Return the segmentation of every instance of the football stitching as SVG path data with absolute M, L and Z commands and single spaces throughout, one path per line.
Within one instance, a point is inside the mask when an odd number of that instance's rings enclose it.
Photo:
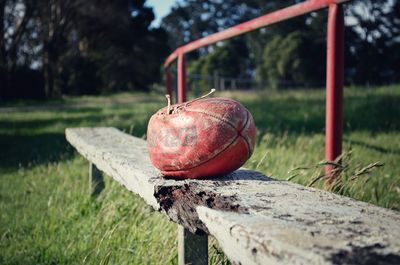
M 197 165 L 189 168 L 186 168 L 178 170 L 162 170 L 165 172 L 179 172 L 185 170 L 189 170 L 197 167 L 211 160 L 216 157 L 223 152 L 229 148 L 240 136 L 240 134 L 238 130 L 230 123 L 224 119 L 220 117 L 216 116 L 206 112 L 198 111 L 187 110 L 185 111 L 199 113 L 209 116 L 218 120 L 221 121 L 225 122 L 233 128 L 237 135 L 235 137 L 232 141 L 231 143 L 230 143 L 223 149 L 218 153 Z
M 188 168 L 177 170 L 163 170 L 166 172 L 172 172 L 174 171 L 179 172 L 185 170 L 189 170 L 200 166 L 209 161 L 213 159 L 226 150 L 240 137 L 243 138 L 244 141 L 246 145 L 248 152 L 248 159 L 251 155 L 251 150 L 250 145 L 247 139 L 241 135 L 241 133 L 246 127 L 250 119 L 250 115 L 249 111 L 246 110 L 246 121 L 243 127 L 238 131 L 234 125 L 225 119 L 221 117 L 217 116 L 205 111 L 191 110 L 187 110 L 188 112 L 192 112 L 201 113 L 205 115 L 207 115 L 218 120 L 225 122 L 235 129 L 235 130 L 238 134 L 229 145 L 223 149 L 218 153 L 206 160 L 197 165 L 190 168 Z
M 192 112 L 201 113 L 209 116 L 224 122 L 231 126 L 231 127 L 235 129 L 236 132 L 237 130 L 234 124 L 231 123 L 231 122 L 224 118 L 213 114 L 206 111 L 194 110 L 185 110 L 188 112 Z
M 252 152 L 251 151 L 250 142 L 249 144 L 248 139 L 241 134 L 242 132 L 246 127 L 247 126 L 250 119 L 250 113 L 246 110 L 247 115 L 247 119 L 244 126 L 242 128 L 239 132 L 239 134 L 244 140 L 247 146 L 248 152 L 248 158 L 250 157 Z
M 165 172 L 180 172 L 198 167 L 209 161 L 213 159 L 222 153 L 226 150 L 232 145 L 236 142 L 239 137 L 243 138 L 244 142 L 245 142 L 248 150 L 248 157 L 252 156 L 251 155 L 251 149 L 247 139 L 240 134 L 240 133 L 247 125 L 250 119 L 250 114 L 247 110 L 247 118 L 245 124 L 242 128 L 240 132 L 238 134 L 229 145 L 222 150 L 214 156 L 204 161 L 197 165 L 190 168 L 188 168 L 177 170 L 162 170 Z M 218 118 L 214 116 L 210 116 L 217 119 L 219 119 Z M 207 112 L 202 114 L 206 114 L 207 116 Z
M 246 110 L 246 121 L 243 127 L 239 130 L 236 129 L 235 125 L 226 119 L 206 111 L 194 110 L 187 110 L 187 109 L 184 111 L 191 112 L 200 113 L 206 115 L 207 115 L 220 121 L 224 122 L 229 125 L 237 132 L 237 136 L 232 140 L 233 141 L 218 153 L 197 165 L 189 168 L 186 168 L 178 170 L 162 170 L 165 172 L 180 172 L 190 170 L 203 165 L 216 157 L 225 151 L 236 142 L 239 137 L 243 138 L 244 141 L 246 145 L 248 152 L 248 157 L 252 156 L 251 155 L 251 150 L 250 145 L 248 141 L 245 137 L 241 135 L 241 133 L 246 127 L 247 126 L 250 119 L 250 115 L 249 111 Z
M 206 160 L 195 166 L 188 168 L 186 168 L 178 170 L 162 170 L 165 172 L 179 172 L 192 169 L 198 167 L 211 160 L 218 156 L 218 155 L 222 153 L 226 150 L 233 144 L 235 143 L 240 136 L 241 135 L 237 135 L 229 145 L 228 145 L 218 153 Z

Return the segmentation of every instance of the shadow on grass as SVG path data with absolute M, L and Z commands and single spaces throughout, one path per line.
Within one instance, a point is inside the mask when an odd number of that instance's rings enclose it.
M 0 168 L 5 169 L 13 169 L 24 166 L 43 164 L 69 159 L 73 156 L 74 150 L 65 139 L 65 128 L 72 127 L 102 127 L 113 126 L 130 133 L 130 126 L 134 125 L 133 135 L 139 137 L 146 133 L 147 126 L 147 122 L 138 122 L 130 119 L 133 115 L 129 113 L 117 114 L 99 114 L 95 115 L 92 114 L 88 115 L 83 114 L 82 117 L 58 117 L 37 120 L 31 119 L 12 121 L 0 121 L 0 144 L 2 151 L 0 154 Z M 41 132 L 49 128 L 52 132 Z M 116 117 L 118 122 L 111 121 Z
M 73 152 L 72 148 L 68 146 L 63 133 L 40 133 L 42 134 L 22 135 L 0 135 L 0 145 L 4 151 L 0 153 L 0 167 L 4 169 L 33 165 L 49 163 L 57 161 L 61 159 L 68 159 L 72 156 Z
M 261 100 L 244 102 L 247 108 L 252 112 L 257 128 L 261 131 L 261 135 L 266 132 L 276 133 L 278 134 L 286 132 L 293 134 L 301 134 L 324 133 L 325 127 L 325 99 L 307 99 L 306 97 L 303 99 L 293 98 L 289 98 L 269 100 Z M 359 130 L 364 130 L 372 133 L 390 131 L 400 131 L 400 97 L 396 96 L 381 95 L 377 95 L 373 98 L 345 97 L 344 118 L 344 131 L 347 132 Z
M 67 127 L 82 126 L 92 126 L 105 127 L 109 126 L 120 127 L 125 125 L 129 125 L 130 119 L 135 125 L 135 129 L 136 135 L 140 135 L 140 136 L 146 132 L 147 124 L 141 123 L 139 124 L 132 119 L 132 113 L 121 113 L 119 114 L 94 114 L 88 115 L 84 114 L 80 117 L 62 117 L 34 120 L 36 119 L 31 119 L 12 121 L 0 121 L 0 128 L 22 131 L 31 132 L 31 130 L 42 129 L 58 125 Z M 117 118 L 118 120 L 122 120 L 124 124 L 120 122 L 110 125 L 112 118 Z
M 385 148 L 380 146 L 367 143 L 362 141 L 351 139 L 345 137 L 343 140 L 348 143 L 366 148 L 372 150 L 385 154 L 395 154 L 400 155 L 400 151 L 399 149 L 395 149 Z

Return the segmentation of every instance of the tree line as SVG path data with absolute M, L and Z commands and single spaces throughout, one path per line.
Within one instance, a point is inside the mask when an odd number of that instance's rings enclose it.
M 63 94 L 92 94 L 128 90 L 145 90 L 151 83 L 159 81 L 160 75 L 160 66 L 168 51 L 167 40 L 167 33 L 162 28 L 151 28 L 150 25 L 154 18 L 152 8 L 145 5 L 145 0 L 120 0 L 114 1 L 96 0 L 0 0 L 0 81 L 1 89 L 0 98 L 19 98 L 23 97 L 46 98 L 58 97 Z
M 281 22 L 207 48 L 201 49 L 188 55 L 188 73 L 199 74 L 206 76 L 211 76 L 216 72 L 223 76 L 246 78 L 255 78 L 260 81 L 267 81 L 270 87 L 280 87 L 282 82 L 289 83 L 299 83 L 311 87 L 315 82 L 320 84 L 325 82 L 326 56 L 326 36 L 327 10 L 322 10 Z M 358 85 L 391 83 L 400 82 L 400 0 L 355 0 L 346 3 L 345 8 L 346 25 L 345 34 L 345 83 Z M 301 2 L 297 0 L 266 1 L 260 0 L 239 1 L 235 0 L 206 0 L 202 1 L 186 0 L 175 6 L 169 15 L 163 19 L 162 27 L 169 33 L 181 37 L 169 39 L 170 46 L 175 47 L 253 18 L 284 7 Z
M 234 0 L 183 0 L 176 3 L 159 27 L 150 26 L 155 17 L 152 8 L 147 5 L 145 0 L 0 0 L 0 99 L 27 98 L 47 98 L 58 97 L 63 94 L 95 94 L 131 90 L 148 90 L 151 85 L 161 81 L 162 63 L 170 51 L 183 44 L 277 9 L 300 2 L 296 0 L 280 0 L 275 1 L 253 0 L 244 1 Z M 195 51 L 187 55 L 189 73 L 211 76 L 217 71 L 220 75 L 267 80 L 271 86 L 279 87 L 281 80 L 305 83 L 325 79 L 325 60 L 327 11 L 323 10 L 299 17 L 258 30 L 230 40 Z M 388 82 L 399 82 L 400 56 L 400 0 L 354 0 L 345 5 L 346 25 L 345 61 L 346 65 L 346 82 L 350 84 L 380 84 Z

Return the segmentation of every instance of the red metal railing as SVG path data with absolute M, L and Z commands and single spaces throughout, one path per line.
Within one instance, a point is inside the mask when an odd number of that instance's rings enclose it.
M 298 16 L 325 8 L 329 7 L 329 11 L 327 29 L 327 57 L 326 92 L 326 160 L 331 161 L 335 160 L 342 152 L 343 97 L 344 69 L 344 20 L 343 9 L 341 4 L 351 0 L 309 0 L 267 14 L 219 32 L 191 42 L 176 49 L 172 54 L 168 56 L 164 64 L 166 76 L 166 81 L 167 93 L 172 96 L 172 79 L 171 74 L 168 70 L 171 63 L 178 58 L 178 83 L 178 103 L 186 101 L 187 88 L 186 83 L 186 71 L 184 54 L 208 45 L 237 36 L 256 29 Z M 330 172 L 331 168 L 327 166 L 327 171 Z

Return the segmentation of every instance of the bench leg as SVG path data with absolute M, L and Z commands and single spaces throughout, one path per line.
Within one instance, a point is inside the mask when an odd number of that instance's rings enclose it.
M 102 173 L 93 163 L 89 163 L 89 180 L 90 194 L 92 197 L 97 195 L 103 190 L 105 186 Z
M 183 227 L 178 224 L 178 265 L 188 265 L 186 264 L 194 265 L 208 265 L 208 236 L 206 235 L 200 236 L 192 233 Z

